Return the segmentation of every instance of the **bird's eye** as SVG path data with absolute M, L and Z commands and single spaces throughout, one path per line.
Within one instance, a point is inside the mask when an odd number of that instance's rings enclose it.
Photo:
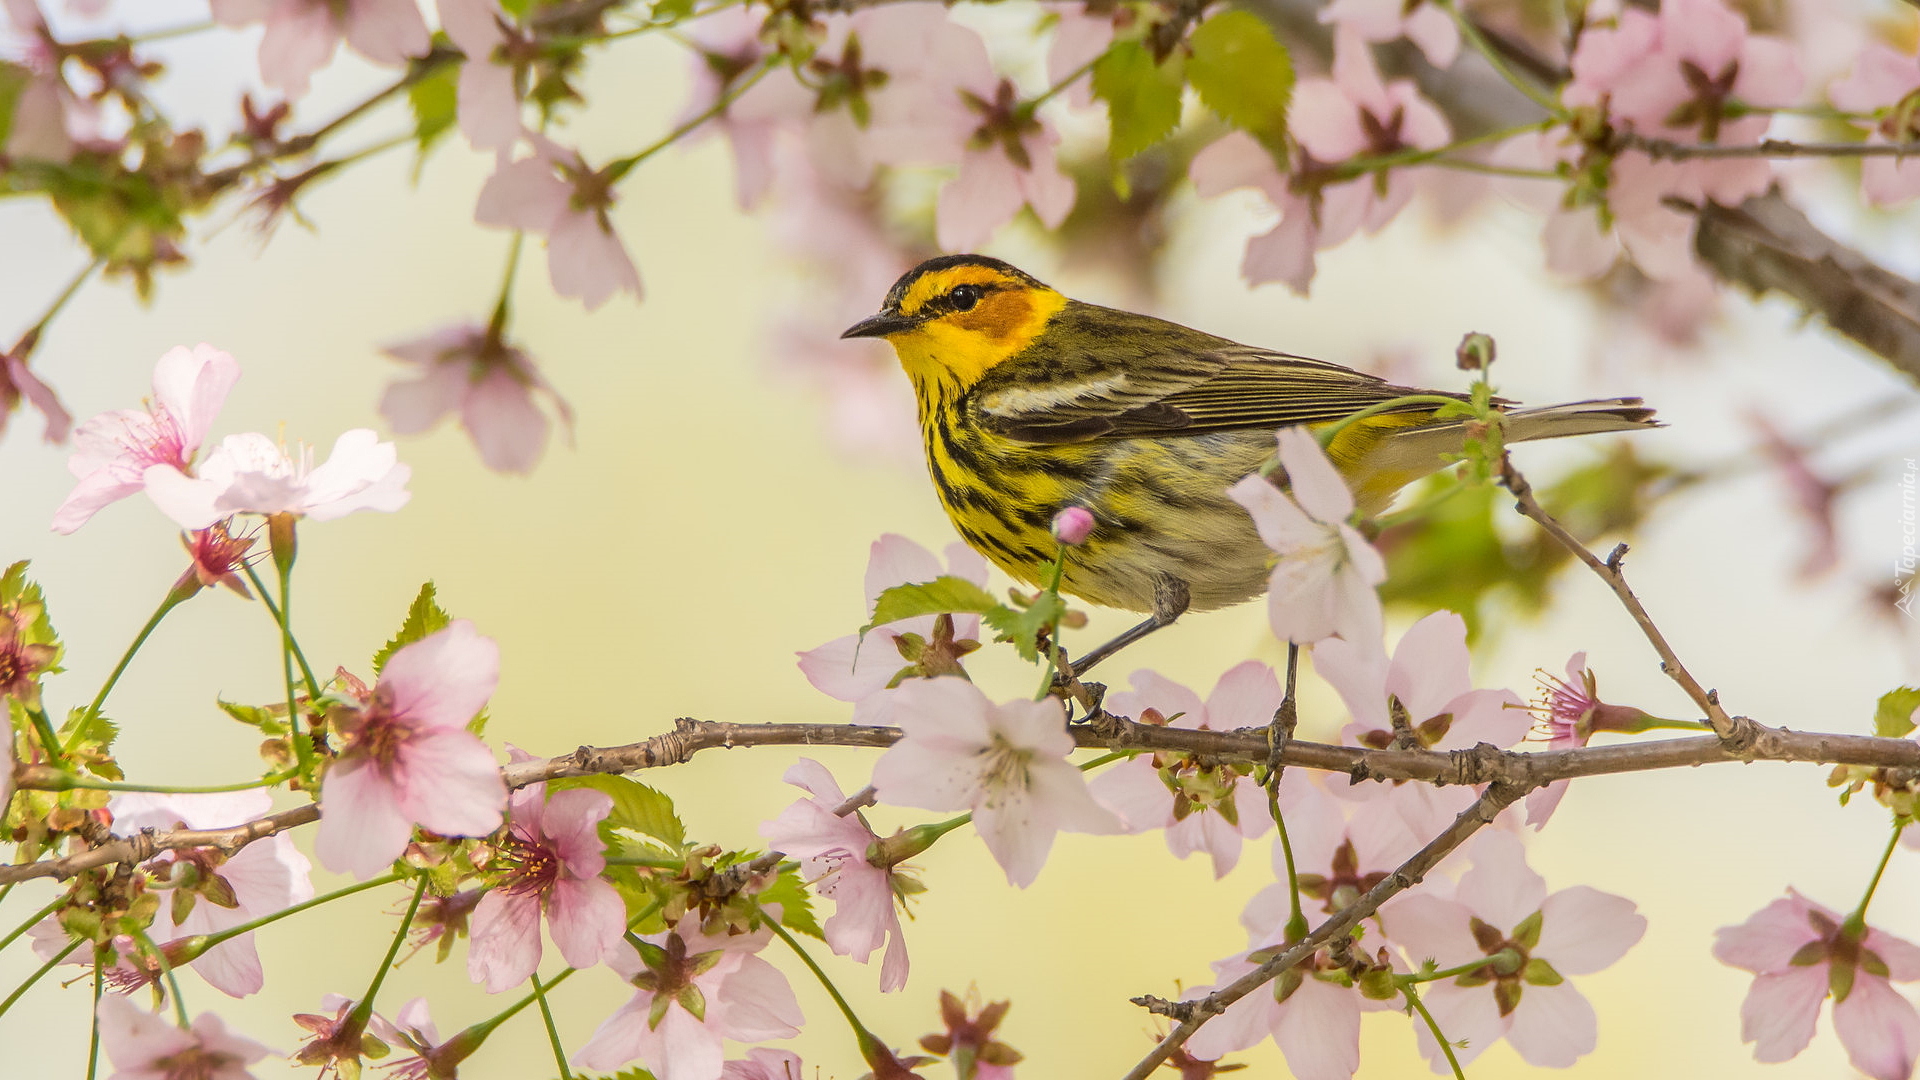
M 958 312 L 964 312 L 972 310 L 982 297 L 982 291 L 979 286 L 968 284 L 956 286 L 948 295 L 948 300 L 954 310 Z

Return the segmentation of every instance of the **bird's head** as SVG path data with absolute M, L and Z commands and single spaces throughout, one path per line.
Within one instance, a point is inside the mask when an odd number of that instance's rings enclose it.
M 893 344 L 905 369 L 923 396 L 935 388 L 967 389 L 996 364 L 1023 350 L 1067 303 L 1066 297 L 1004 261 L 979 255 L 950 255 L 927 260 L 901 277 L 890 290 L 880 312 L 844 331 L 842 338 L 881 337 Z

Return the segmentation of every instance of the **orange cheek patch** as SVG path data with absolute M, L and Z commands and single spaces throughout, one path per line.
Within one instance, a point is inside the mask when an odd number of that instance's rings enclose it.
M 997 345 L 1005 345 L 1017 339 L 1030 338 L 1034 330 L 1035 314 L 1030 294 L 1012 291 L 994 291 L 986 295 L 974 309 L 949 316 L 949 321 L 963 330 L 983 336 Z

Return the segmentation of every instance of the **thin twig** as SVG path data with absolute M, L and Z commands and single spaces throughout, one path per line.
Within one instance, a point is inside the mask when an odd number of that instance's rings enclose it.
M 1154 1048 L 1124 1076 L 1122 1080 L 1145 1080 L 1204 1024 L 1242 998 L 1293 967 L 1370 916 L 1391 897 L 1419 883 L 1440 861 L 1527 792 L 1530 787 L 1503 783 L 1490 786 L 1454 823 L 1354 902 L 1339 911 L 1306 936 L 1232 982 L 1195 1001 L 1179 1003 L 1184 1016 Z
M 1655 160 L 1720 159 L 1729 158 L 1788 158 L 1907 157 L 1920 156 L 1920 142 L 1882 143 L 1855 142 L 1849 143 L 1805 143 L 1769 138 L 1753 144 L 1690 144 L 1625 132 L 1617 135 L 1614 142 L 1618 148 L 1640 150 Z

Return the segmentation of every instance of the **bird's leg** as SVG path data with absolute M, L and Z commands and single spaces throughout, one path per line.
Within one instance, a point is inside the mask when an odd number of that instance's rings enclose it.
M 1156 577 L 1152 614 L 1145 620 L 1088 653 L 1073 664 L 1073 676 L 1077 678 L 1084 675 L 1097 664 L 1156 631 L 1173 624 L 1188 608 L 1190 595 L 1187 583 L 1164 573 Z

